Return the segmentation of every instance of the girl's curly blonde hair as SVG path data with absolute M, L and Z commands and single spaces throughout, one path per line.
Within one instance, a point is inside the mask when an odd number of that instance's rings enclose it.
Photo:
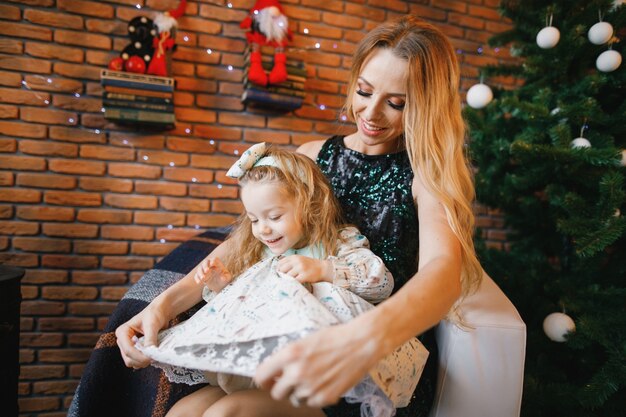
M 344 224 L 341 208 L 328 181 L 314 162 L 306 156 L 292 152 L 275 148 L 269 148 L 264 155 L 273 157 L 278 166 L 260 166 L 249 169 L 239 180 L 240 187 L 261 183 L 273 183 L 280 186 L 295 203 L 298 218 L 300 219 L 304 238 L 295 246 L 299 248 L 318 243 L 326 257 L 336 253 L 340 229 Z M 254 237 L 250 220 L 245 211 L 239 217 L 229 237 L 230 247 L 235 250 L 229 250 L 222 262 L 235 277 L 262 259 L 264 253 L 265 245 Z

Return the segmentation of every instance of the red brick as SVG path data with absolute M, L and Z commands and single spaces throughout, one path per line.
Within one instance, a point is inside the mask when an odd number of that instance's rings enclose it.
M 41 349 L 39 352 L 39 358 L 40 362 L 46 363 L 79 362 L 86 362 L 90 355 L 92 350 L 90 349 Z
M 193 197 L 214 198 L 237 198 L 238 192 L 238 187 L 216 185 L 218 186 L 210 185 L 205 185 L 193 184 L 189 186 L 189 195 Z
M 222 22 L 235 22 L 239 23 L 247 16 L 248 12 L 246 11 L 232 9 L 221 6 L 223 5 L 218 6 L 206 5 L 201 5 L 199 11 L 199 15 L 203 17 Z
M 215 214 L 189 214 L 188 219 L 188 225 L 193 226 L 197 225 L 201 227 L 215 227 L 226 226 L 232 224 L 236 220 L 236 216 L 232 216 Z
M 92 80 L 96 81 L 100 80 L 100 76 L 101 68 L 97 66 L 93 66 L 82 64 L 76 64 L 68 63 L 58 62 L 54 64 L 54 74 L 64 76 L 71 78 L 75 78 Z M 83 122 L 84 126 L 86 124 Z M 86 114 L 84 118 L 87 116 Z
M 115 224 L 124 223 L 130 223 L 132 220 L 132 213 L 129 211 L 114 210 L 106 209 L 82 209 L 78 211 L 77 220 L 86 223 L 100 223 L 98 224 L 111 223 Z
M 20 349 L 19 352 L 19 362 L 20 364 L 33 363 L 35 360 L 35 353 L 34 349 Z
M 29 154 L 47 156 L 76 157 L 78 154 L 78 149 L 77 145 L 73 144 L 58 143 L 47 141 L 25 140 L 21 140 L 19 144 L 19 150 L 25 154 Z
M 84 285 L 112 285 L 123 284 L 127 282 L 127 278 L 126 273 L 119 272 L 97 271 L 72 271 L 72 283 Z
M 57 347 L 62 345 L 64 341 L 64 335 L 61 333 L 31 333 L 21 332 L 20 335 L 20 346 L 25 347 Z
M 24 11 L 24 19 L 33 23 L 49 26 L 72 29 L 83 29 L 83 18 L 79 16 L 63 13 L 57 13 L 26 8 Z
M 98 265 L 98 258 L 94 256 L 85 256 L 63 255 L 42 255 L 42 266 L 46 267 L 68 269 L 95 269 Z
M 143 211 L 141 212 L 136 212 L 134 218 L 134 223 L 139 224 L 164 225 L 170 225 L 179 226 L 184 225 L 185 214 L 179 213 L 155 212 L 147 212 Z
M 106 169 L 106 165 L 104 162 L 94 161 L 88 161 L 68 159 L 51 159 L 49 162 L 49 167 L 50 171 L 68 174 L 95 175 L 99 176 L 104 175 Z
M 26 75 L 24 79 L 26 87 L 32 90 L 37 90 L 58 92 L 71 93 L 81 93 L 83 88 L 82 82 L 55 77 L 46 77 Z
M 183 166 L 188 165 L 189 159 L 187 155 L 172 152 L 158 151 L 151 151 L 139 150 L 137 157 L 139 161 L 143 161 L 143 163 L 155 165 L 172 166 Z
M 154 233 L 152 227 L 134 226 L 113 226 L 103 225 L 101 228 L 101 234 L 102 238 L 110 239 L 129 240 L 152 240 L 154 237 Z
M 71 300 L 75 299 L 80 300 L 92 300 L 98 297 L 98 290 L 93 287 L 81 287 L 59 286 L 58 287 L 52 286 L 47 286 L 42 289 L 42 298 L 52 300 Z
M 157 207 L 157 198 L 153 196 L 141 196 L 118 194 L 106 194 L 104 200 L 105 204 L 114 207 L 130 209 L 153 209 Z
M 94 238 L 97 236 L 98 226 L 94 225 L 73 224 L 51 223 L 44 223 L 42 227 L 43 228 L 42 233 L 48 236 L 75 238 L 79 237 L 84 238 Z
M 10 36 L 14 37 L 34 39 L 44 40 L 48 41 L 52 40 L 52 32 L 50 29 L 29 24 L 8 22 L 4 21 L 0 27 L 0 35 Z
M 190 168 L 164 168 L 163 177 L 165 179 L 177 181 L 182 181 L 188 183 L 193 183 L 197 182 L 204 183 L 208 183 L 213 182 L 214 178 L 213 172 L 207 170 Z
M 268 120 L 268 128 L 287 130 L 293 130 L 298 131 L 309 132 L 312 130 L 313 124 L 309 121 L 303 120 L 299 120 L 294 118 L 286 117 L 276 117 Z
M 69 240 L 37 238 L 15 237 L 12 242 L 15 249 L 32 252 L 46 252 L 69 253 L 71 250 L 71 243 Z
M 30 122 L 50 124 L 71 125 L 76 125 L 78 122 L 78 115 L 73 112 L 69 112 L 44 108 L 22 107 L 20 113 L 22 120 Z
M 44 138 L 46 135 L 46 127 L 41 125 L 36 125 L 18 122 L 14 122 L 0 121 L 0 134 L 11 136 L 23 137 L 32 138 Z
M 107 300 L 113 300 L 118 301 L 125 295 L 128 290 L 128 287 L 106 287 L 102 289 L 101 294 L 102 299 Z
M 28 269 L 26 273 L 22 280 L 22 284 L 36 284 L 59 283 L 64 283 L 68 282 L 68 271 L 41 269 L 32 270 L 34 269 Z
M 35 207 L 23 206 L 17 208 L 17 217 L 26 220 L 39 220 L 62 221 L 70 221 L 74 220 L 74 209 L 70 208 L 52 207 L 47 207 L 43 206 Z
M 107 254 L 112 255 L 119 254 L 119 255 L 128 253 L 128 242 L 120 242 L 83 240 L 84 241 L 75 241 L 75 252 L 81 254 Z
M 14 139 L 0 139 L 0 152 L 14 153 L 17 149 L 17 141 Z M 12 182 L 9 184 L 2 184 L 5 185 L 13 185 Z M 2 173 L 5 174 L 13 174 L 11 173 Z M 11 179 L 12 181 L 12 177 L 11 175 Z
M 13 217 L 13 207 L 10 205 L 0 205 L 0 218 L 9 218 Z
M 83 346 L 94 347 L 99 339 L 100 333 L 79 333 L 77 334 L 72 334 L 68 335 L 68 346 Z M 70 311 L 75 304 L 82 304 L 85 308 L 77 309 L 77 311 L 84 311 L 84 314 L 87 314 L 88 308 L 90 306 L 95 306 L 96 313 L 104 309 L 99 306 L 107 305 L 111 305 L 115 308 L 116 303 L 71 303 Z M 113 308 L 111 308 L 112 313 Z
M 73 111 L 97 113 L 102 111 L 102 101 L 99 99 L 85 97 L 80 95 L 78 96 L 54 96 L 53 100 L 53 104 L 56 108 Z
M 141 181 L 139 180 L 135 182 L 135 192 L 141 194 L 162 195 L 179 196 L 183 196 L 187 194 L 187 185 L 179 183 L 174 183 L 162 181 L 157 182 Z
M 4 19 L 11 20 L 15 20 L 19 21 L 21 18 L 21 12 L 19 8 L 18 7 L 5 5 L 0 5 L 0 14 L 3 18 Z
M 33 157 L 24 157 L 4 155 L 0 155 L 0 168 L 4 169 L 23 170 L 30 170 L 41 171 L 45 169 L 46 163 L 45 159 L 41 158 Z
M 47 105 L 44 100 L 50 100 L 50 94 L 11 88 L 0 88 L 0 102 L 18 104 L 41 106 Z
M 130 256 L 103 256 L 102 259 L 102 267 L 107 269 L 128 270 L 147 270 L 151 269 L 154 264 L 153 258 L 144 257 Z
M 211 212 L 216 213 L 225 213 L 238 214 L 242 213 L 243 209 L 243 205 L 240 201 L 222 200 L 211 200 Z
M 66 370 L 64 365 L 25 365 L 20 367 L 20 380 L 32 380 L 43 379 L 62 378 L 66 376 Z
M 44 188 L 71 189 L 76 187 L 76 178 L 66 176 L 49 174 L 25 173 L 19 173 L 16 179 L 16 183 L 21 186 Z
M 249 129 L 245 131 L 244 139 L 248 142 L 265 142 L 284 145 L 289 144 L 289 134 L 285 132 L 280 132 L 265 130 L 251 130 Z
M 23 301 L 21 304 L 21 314 L 26 316 L 31 315 L 35 316 L 48 315 L 60 315 L 64 314 L 66 310 L 65 303 L 56 301 L 49 301 L 38 300 L 34 301 Z
M 164 256 L 173 251 L 179 244 L 166 243 L 144 242 L 133 242 L 131 246 L 131 253 L 135 255 L 158 256 Z
M 21 413 L 28 412 L 32 412 L 54 410 L 58 409 L 60 405 L 60 402 L 58 398 L 50 397 L 30 397 L 26 398 L 18 398 L 18 406 Z
M 237 113 L 221 113 L 218 115 L 219 123 L 227 125 L 239 126 L 244 125 L 248 127 L 265 127 L 266 122 L 265 117 L 261 116 L 246 115 L 244 120 L 241 114 Z
M 193 228 L 187 228 L 159 229 L 157 232 L 157 238 L 165 242 L 182 242 L 187 241 L 191 239 L 200 233 L 199 227 L 195 227 Z
M 22 78 L 21 74 L 15 73 L 14 72 L 0 71 L 0 85 L 11 87 L 19 87 L 21 84 Z
M 31 394 L 31 385 L 30 383 L 20 382 L 22 383 L 18 383 L 18 388 L 17 390 L 18 396 L 23 397 L 27 396 Z
M 191 162 L 191 166 L 200 168 L 223 169 L 227 170 L 237 161 L 237 157 L 225 156 L 216 156 L 196 155 L 192 155 Z
M 164 197 L 160 197 L 160 207 L 165 209 L 169 211 L 183 211 L 200 212 L 204 212 L 208 211 L 209 207 L 209 201 L 205 199 L 184 198 Z
M 241 97 L 242 94 L 244 89 L 243 85 L 239 83 L 235 83 L 221 82 L 219 88 L 219 93 L 222 95 L 231 95 L 239 97 Z
M 64 30 L 57 29 L 54 34 L 54 41 L 63 44 L 80 46 L 99 49 L 110 50 L 112 46 L 110 36 L 97 34 Z
M 38 58 L 42 58 L 66 61 L 78 63 L 82 63 L 84 60 L 84 53 L 81 49 L 46 43 L 27 42 L 25 46 L 25 53 Z
M 51 126 L 49 136 L 52 139 L 80 143 L 85 143 L 89 142 L 98 143 L 103 143 L 107 140 L 105 134 L 101 132 L 100 133 L 89 130 L 77 128 L 71 128 L 56 126 Z
M 3 236 L 1 237 L 0 238 L 0 250 L 3 251 L 7 250 L 9 248 L 9 244 L 10 242 L 8 237 Z
M 217 92 L 217 83 L 213 80 L 205 80 L 199 79 L 192 77 L 176 77 L 176 86 L 177 90 L 184 91 L 191 91 L 207 93 L 213 93 Z M 175 98 L 175 104 L 180 105 L 181 103 Z
M 125 193 L 131 192 L 133 188 L 133 183 L 131 180 L 117 179 L 93 177 L 81 177 L 79 184 L 79 188 L 89 191 L 107 191 Z
M 321 21 L 321 12 L 315 9 L 300 7 L 293 6 L 288 4 L 283 4 L 283 10 L 287 16 L 298 16 L 298 20 L 309 21 Z
M 194 135 L 209 139 L 232 140 L 237 140 L 241 139 L 242 135 L 241 133 L 242 129 L 240 128 L 222 127 L 210 125 L 196 125 L 193 131 Z
M 0 201 L 14 202 L 29 203 L 37 203 L 41 201 L 41 191 L 35 190 L 24 189 L 8 188 L 0 188 Z
M 46 381 L 44 382 L 35 382 L 33 385 L 33 392 L 36 394 L 43 394 L 47 395 L 54 394 L 56 395 L 61 394 L 73 394 L 78 384 L 78 381 Z
M 110 163 L 108 166 L 108 171 L 110 175 L 117 177 L 143 178 L 150 179 L 158 179 L 161 175 L 161 168 L 157 166 L 152 166 L 124 163 Z
M 95 323 L 93 318 L 78 318 L 60 317 L 58 318 L 41 318 L 38 320 L 40 330 L 45 331 L 66 331 L 79 330 L 77 331 L 93 330 Z
M 240 111 L 244 109 L 244 106 L 241 102 L 240 97 L 228 97 L 221 95 L 212 95 L 198 94 L 196 97 L 196 105 L 200 107 L 207 108 L 222 109 L 227 110 Z
M 176 108 L 175 111 L 176 115 L 176 119 L 185 122 L 210 123 L 216 122 L 217 118 L 216 113 L 213 111 L 203 110 L 191 108 Z
M 173 151 L 181 152 L 196 153 L 202 153 L 211 154 L 215 152 L 215 145 L 210 143 L 208 140 L 196 139 L 185 138 L 181 137 L 169 137 L 167 140 L 167 148 Z
M 49 204 L 68 206 L 100 206 L 102 203 L 102 197 L 100 194 L 80 192 L 60 191 L 46 191 L 44 198 L 44 201 Z
M 69 367 L 69 375 L 72 377 L 78 378 L 82 377 L 85 366 L 84 364 L 71 364 Z M 58 417 L 62 417 L 64 416 L 60 416 Z
M 25 317 L 21 317 L 20 320 L 20 331 L 32 331 L 34 328 L 34 320 L 33 318 Z
M 18 57 L 11 55 L 0 55 L 0 68 L 4 69 L 43 74 L 50 74 L 52 71 L 52 63 L 46 60 L 30 58 Z
M 17 106 L 7 105 L 0 105 L 0 119 L 17 119 L 19 114 L 18 108 Z
M 36 267 L 39 265 L 38 256 L 35 254 L 11 253 L 0 253 L 0 264 L 10 265 L 14 266 L 27 268 L 32 267 Z
M 0 233 L 8 235 L 34 235 L 39 233 L 39 225 L 36 223 L 25 222 L 11 221 L 0 221 Z
M 127 148 L 120 148 L 108 146 L 90 145 L 82 145 L 80 151 L 80 156 L 83 158 L 90 158 L 106 160 L 118 160 L 131 161 L 135 159 L 135 154 L 134 150 Z

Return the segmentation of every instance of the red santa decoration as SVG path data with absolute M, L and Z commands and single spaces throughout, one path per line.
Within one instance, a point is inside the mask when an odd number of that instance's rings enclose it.
M 241 22 L 240 27 L 248 30 L 246 36 L 251 48 L 248 76 L 249 81 L 259 85 L 276 84 L 286 81 L 287 77 L 285 47 L 291 38 L 291 34 L 288 28 L 288 19 L 283 13 L 282 7 L 277 0 L 257 0 L 249 15 Z M 269 45 L 274 47 L 274 65 L 268 76 L 262 66 L 262 58 L 260 50 L 262 45 Z
M 163 76 L 168 76 L 167 69 L 166 52 L 174 48 L 175 44 L 173 32 L 177 26 L 177 19 L 184 14 L 186 6 L 186 0 L 181 0 L 177 8 L 158 15 L 154 18 L 154 23 L 158 30 L 158 34 L 153 41 L 153 45 L 155 50 L 146 72 L 148 74 Z

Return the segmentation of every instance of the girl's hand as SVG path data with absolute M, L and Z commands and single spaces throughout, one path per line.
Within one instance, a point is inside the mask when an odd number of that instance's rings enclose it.
M 304 405 L 311 407 L 323 407 L 336 403 L 345 392 L 358 383 L 377 362 L 378 358 L 376 341 L 366 337 L 362 326 L 356 328 L 350 323 L 325 328 L 300 340 L 291 343 L 268 358 L 256 370 L 255 381 L 258 386 L 269 391 L 274 399 L 281 400 L 294 397 Z
M 327 260 L 320 260 L 300 255 L 293 255 L 282 258 L 278 262 L 278 271 L 291 276 L 301 283 L 313 283 L 322 281 L 333 282 L 334 271 L 332 262 Z
M 115 333 L 122 358 L 126 366 L 135 369 L 143 368 L 151 364 L 151 360 L 135 348 L 135 342 L 137 337 L 144 336 L 144 346 L 156 345 L 158 332 L 166 326 L 168 322 L 167 315 L 152 303 L 142 311 L 116 329 Z
M 220 260 L 220 259 L 216 257 L 214 258 L 207 258 L 201 262 L 195 273 L 194 278 L 195 282 L 199 284 L 203 284 L 212 291 L 217 292 L 221 291 L 222 289 L 232 281 L 232 276 L 230 273 Z

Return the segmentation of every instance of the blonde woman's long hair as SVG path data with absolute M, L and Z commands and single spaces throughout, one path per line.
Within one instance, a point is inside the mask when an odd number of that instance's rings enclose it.
M 273 157 L 279 167 L 261 166 L 250 168 L 239 180 L 240 186 L 267 183 L 279 185 L 296 204 L 297 216 L 300 220 L 303 232 L 303 238 L 295 247 L 300 248 L 313 244 L 319 244 L 325 256 L 336 255 L 340 227 L 344 226 L 341 209 L 329 183 L 315 163 L 306 156 L 292 152 L 275 148 L 269 148 L 264 155 Z M 223 260 L 224 264 L 235 277 L 262 259 L 264 254 L 265 245 L 253 236 L 251 222 L 245 212 L 240 215 L 229 237 L 230 249 Z
M 473 242 L 474 220 L 472 205 L 475 195 L 470 167 L 464 151 L 465 125 L 462 116 L 459 92 L 460 72 L 454 48 L 446 37 L 435 27 L 412 16 L 406 16 L 397 20 L 382 24 L 368 33 L 360 43 L 353 58 L 346 109 L 346 114 L 354 119 L 352 101 L 363 64 L 373 52 L 380 48 L 389 49 L 396 56 L 408 62 L 407 96 L 403 116 L 405 144 L 413 171 L 444 206 L 448 222 L 460 242 L 462 251 L 462 294 L 467 295 L 477 288 L 482 276 L 482 269 L 476 256 Z

